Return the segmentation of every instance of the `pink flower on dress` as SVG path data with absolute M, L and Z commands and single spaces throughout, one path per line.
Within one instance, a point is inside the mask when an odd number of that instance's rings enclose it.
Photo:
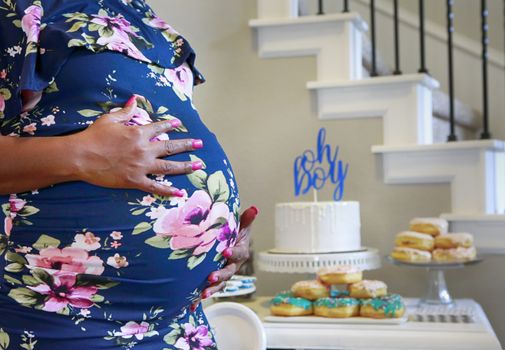
M 34 286 L 28 286 L 26 287 L 40 294 L 47 295 L 48 297 L 44 303 L 43 310 L 51 312 L 57 312 L 63 310 L 68 305 L 78 308 L 90 308 L 94 303 L 91 299 L 97 293 L 97 288 L 93 286 L 75 286 L 76 282 L 76 274 L 68 272 L 57 272 L 51 276 L 53 280 Z
M 49 115 L 41 119 L 41 121 L 43 126 L 50 126 L 54 124 L 55 124 L 55 116 L 53 115 Z
M 115 240 L 119 240 L 123 238 L 123 236 L 121 232 L 119 231 L 114 231 L 109 235 Z
M 5 79 L 7 75 L 7 73 L 5 69 L 4 69 L 0 71 L 0 79 Z
M 129 264 L 126 257 L 125 256 L 121 256 L 117 253 L 113 255 L 115 256 L 110 256 L 107 260 L 107 264 L 117 269 L 124 267 L 127 267 Z
M 24 12 L 25 14 L 22 18 L 21 23 L 22 29 L 26 35 L 28 42 L 38 42 L 39 35 L 40 31 L 41 18 L 43 10 L 40 6 L 32 5 L 26 8 Z
M 217 239 L 220 243 L 216 246 L 216 251 L 220 253 L 227 248 L 234 247 L 236 243 L 238 233 L 238 229 L 234 214 L 230 213 L 227 223 L 222 226 L 219 231 L 219 235 L 218 235 Z
M 160 29 L 167 30 L 171 33 L 176 34 L 178 35 L 179 33 L 172 28 L 174 27 L 172 27 L 162 19 L 156 15 L 152 15 L 154 16 L 148 21 L 148 25 L 152 27 Z
M 140 38 L 141 37 L 132 30 L 130 22 L 120 15 L 116 17 L 93 15 L 92 23 L 98 24 L 107 27 L 112 30 L 113 34 L 110 36 L 102 36 L 97 40 L 97 44 L 105 46 L 111 50 L 120 52 L 124 52 L 129 56 L 147 62 L 151 62 L 131 41 L 130 37 Z
M 134 335 L 137 340 L 143 340 L 144 336 L 148 337 L 159 334 L 157 331 L 149 331 L 149 323 L 142 321 L 140 324 L 134 321 L 130 321 L 120 328 L 122 332 L 114 332 L 114 336 L 120 336 L 126 339 L 132 338 Z
M 30 253 L 32 251 L 32 247 L 24 246 L 20 246 L 22 247 L 15 248 L 15 252 L 25 254 Z
M 174 345 L 177 349 L 184 350 L 205 350 L 209 346 L 213 346 L 214 343 L 209 333 L 208 327 L 204 325 L 201 325 L 195 328 L 191 323 L 187 323 L 183 326 L 184 330 L 184 335 L 179 338 Z
M 23 127 L 23 132 L 27 133 L 31 135 L 34 135 L 34 133 L 37 129 L 36 125 L 35 123 L 31 123 Z
M 153 197 L 149 195 L 145 195 L 140 203 L 140 204 L 144 206 L 149 206 L 154 202 L 157 200 Z
M 129 121 L 124 123 L 124 124 L 128 126 L 137 125 L 145 125 L 153 123 L 153 121 L 148 112 L 141 108 L 137 106 L 133 116 Z M 149 140 L 152 141 L 169 140 L 169 137 L 167 133 L 162 133 L 157 136 Z M 110 110 L 110 112 L 114 112 L 119 110 L 122 108 L 114 108 Z
M 74 241 L 71 246 L 77 248 L 81 248 L 88 251 L 96 250 L 96 249 L 100 248 L 101 244 L 98 242 L 102 239 L 101 238 L 94 235 L 94 233 L 88 231 L 83 234 L 76 234 L 74 238 Z
M 4 222 L 4 231 L 7 236 L 11 236 L 10 235 L 13 225 L 13 220 L 17 215 L 17 213 L 21 211 L 23 209 L 27 202 L 24 200 L 19 198 L 18 199 L 16 194 L 10 194 L 9 199 L 9 215 L 6 216 Z
M 228 218 L 229 212 L 227 205 L 221 202 L 213 203 L 208 193 L 202 190 L 199 190 L 194 192 L 187 202 L 180 206 L 166 210 L 155 222 L 153 228 L 157 235 L 167 237 L 171 237 L 170 242 L 170 246 L 172 250 L 185 249 L 193 249 L 193 255 L 199 255 L 208 252 L 213 245 L 220 231 L 221 224 L 218 219 L 225 220 Z
M 110 243 L 111 247 L 115 249 L 116 249 L 122 245 L 123 244 L 117 241 L 114 241 Z
M 97 256 L 89 256 L 89 254 L 86 250 L 78 248 L 68 247 L 61 249 L 53 247 L 49 247 L 41 249 L 38 255 L 32 254 L 25 255 L 29 265 L 28 268 L 42 268 L 75 273 L 83 273 L 95 275 L 101 275 L 104 270 L 103 261 Z
M 185 65 L 181 65 L 173 69 L 165 69 L 164 75 L 168 81 L 172 83 L 174 88 L 185 94 L 187 97 L 191 98 L 193 91 L 193 75 L 189 67 Z
M 0 94 L 0 112 L 3 112 L 5 109 L 5 100 L 4 96 Z

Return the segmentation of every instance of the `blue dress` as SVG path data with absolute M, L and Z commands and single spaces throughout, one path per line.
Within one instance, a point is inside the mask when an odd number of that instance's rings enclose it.
M 69 135 L 83 130 L 103 114 L 121 107 L 132 94 L 137 94 L 138 109 L 129 125 L 142 125 L 161 120 L 177 118 L 183 123 L 176 131 L 161 135 L 153 141 L 182 138 L 203 139 L 204 148 L 170 157 L 177 161 L 201 160 L 206 167 L 189 175 L 167 176 L 152 174 L 152 178 L 184 190 L 184 198 L 165 197 L 136 190 L 111 189 L 76 181 L 0 197 L 4 220 L 3 230 L 0 234 L 0 350 L 34 349 L 38 350 L 115 349 L 156 350 L 164 349 L 201 350 L 217 349 L 201 306 L 192 313 L 190 306 L 206 286 L 208 274 L 224 265 L 222 250 L 235 244 L 238 228 L 239 198 L 230 164 L 215 136 L 203 123 L 191 102 L 192 85 L 202 82 L 203 78 L 194 67 L 195 55 L 188 42 L 163 20 L 142 0 L 0 0 L 0 132 L 11 137 L 39 137 Z M 27 109 L 21 98 L 21 90 L 43 91 L 35 108 Z

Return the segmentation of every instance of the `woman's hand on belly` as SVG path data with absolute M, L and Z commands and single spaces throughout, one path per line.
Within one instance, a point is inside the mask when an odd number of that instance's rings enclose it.
M 137 189 L 165 196 L 180 196 L 184 194 L 178 189 L 167 186 L 149 178 L 147 174 L 162 174 L 171 175 L 186 174 L 202 168 L 201 162 L 179 162 L 160 159 L 164 157 L 201 148 L 203 145 L 201 140 L 187 139 L 159 141 L 155 138 L 161 134 L 177 128 L 180 124 L 179 120 L 161 121 L 146 125 L 125 125 L 133 116 L 136 109 L 136 99 L 133 95 L 122 109 L 103 115 L 84 131 L 73 135 L 73 141 L 78 144 L 79 153 L 75 163 L 75 177 L 79 180 L 104 187 Z
M 205 299 L 209 297 L 213 294 L 221 290 L 225 287 L 225 282 L 231 278 L 235 274 L 239 271 L 241 267 L 249 258 L 251 226 L 258 213 L 258 209 L 254 206 L 244 211 L 240 219 L 240 232 L 239 230 L 237 241 L 234 247 L 225 249 L 223 252 L 223 256 L 227 257 L 227 263 L 221 270 L 212 272 L 208 278 L 210 285 L 202 293 L 202 298 Z M 196 309 L 199 301 L 192 305 L 192 309 Z

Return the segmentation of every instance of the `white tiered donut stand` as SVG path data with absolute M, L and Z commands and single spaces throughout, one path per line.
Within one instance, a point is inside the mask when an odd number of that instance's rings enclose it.
M 381 267 L 381 258 L 377 249 L 364 247 L 363 250 L 351 252 L 331 253 L 318 253 L 314 254 L 306 253 L 282 253 L 272 250 L 258 253 L 258 268 L 264 271 L 280 273 L 315 273 L 321 268 L 342 265 L 350 265 L 363 270 L 373 270 Z

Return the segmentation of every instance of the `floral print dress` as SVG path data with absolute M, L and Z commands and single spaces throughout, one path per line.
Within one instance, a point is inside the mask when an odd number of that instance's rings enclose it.
M 68 182 L 26 192 L 0 196 L 3 219 L 3 233 L 0 229 L 0 350 L 34 349 L 38 350 L 115 349 L 156 350 L 160 349 L 205 350 L 216 349 L 213 336 L 200 306 L 192 312 L 190 306 L 206 286 L 209 273 L 224 266 L 222 251 L 235 244 L 238 228 L 239 198 L 230 164 L 216 138 L 202 122 L 192 103 L 193 85 L 202 82 L 203 78 L 194 67 L 195 55 L 188 42 L 162 19 L 142 0 L 0 0 L 0 130 L 3 135 L 13 137 L 40 137 L 66 135 L 83 130 L 103 114 L 121 107 L 132 94 L 137 94 L 137 110 L 129 125 L 141 125 L 177 117 L 183 124 L 174 132 L 160 135 L 156 139 L 198 138 L 204 141 L 204 149 L 169 157 L 177 161 L 202 160 L 204 168 L 189 175 L 167 176 L 152 174 L 153 179 L 183 189 L 185 197 L 165 197 L 136 190 L 109 189 L 82 182 Z M 42 91 L 41 97 L 29 109 L 20 97 L 23 90 Z

